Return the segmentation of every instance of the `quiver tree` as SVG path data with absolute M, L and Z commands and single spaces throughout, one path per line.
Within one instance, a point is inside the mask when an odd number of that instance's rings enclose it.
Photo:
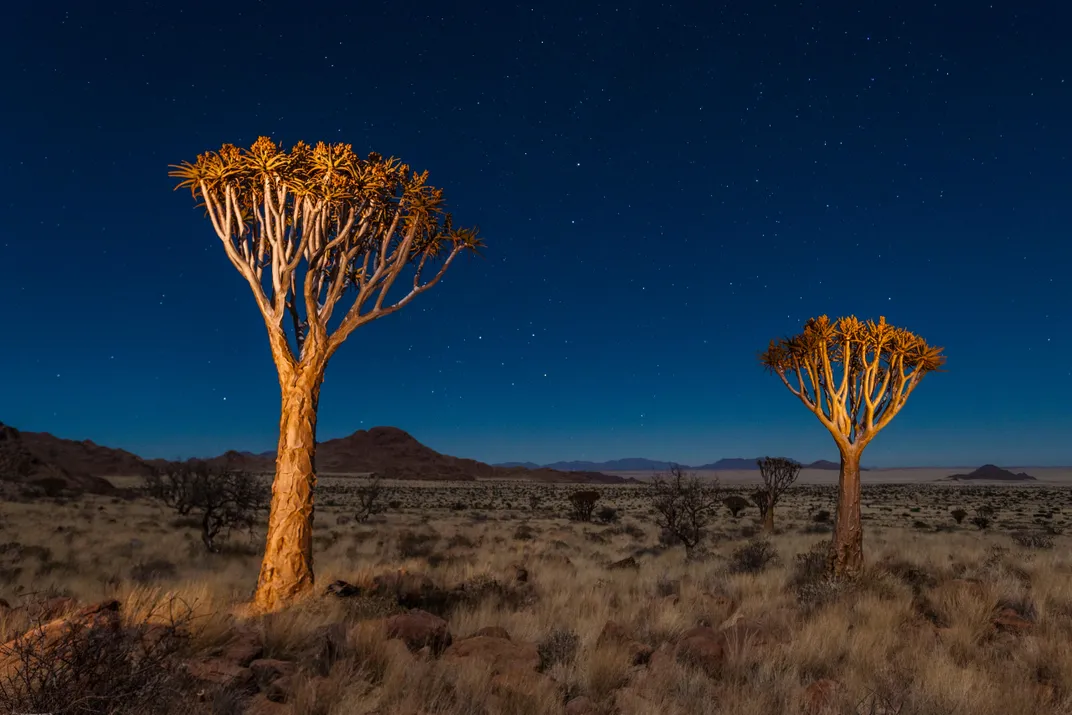
M 839 494 L 836 523 L 829 556 L 831 572 L 838 577 L 855 575 L 862 567 L 862 532 L 860 506 L 860 460 L 863 450 L 903 407 L 910 395 L 927 373 L 938 370 L 946 361 L 939 348 L 928 345 L 923 339 L 907 330 L 887 324 L 884 317 L 877 321 L 861 321 L 851 316 L 831 322 L 826 315 L 808 321 L 799 335 L 772 341 L 760 358 L 763 365 L 778 376 L 792 393 L 815 414 L 832 435 L 840 453 Z
M 763 487 L 752 496 L 760 510 L 763 521 L 763 530 L 769 533 L 774 531 L 774 507 L 786 489 L 795 482 L 801 469 L 801 465 L 794 460 L 778 457 L 766 457 L 757 461 L 763 483 Z
M 347 144 L 296 144 L 288 151 L 263 136 L 247 150 L 229 144 L 172 167 L 171 175 L 204 207 L 231 263 L 248 283 L 266 327 L 281 390 L 280 429 L 266 547 L 254 603 L 262 610 L 275 610 L 313 586 L 312 529 L 318 395 L 329 359 L 356 328 L 400 309 L 440 280 L 458 254 L 481 246 L 475 230 L 456 228 L 445 209 L 441 190 L 427 184 L 427 173 L 417 174 L 400 161 L 373 153 L 363 160 Z M 393 287 L 406 286 L 391 298 Z

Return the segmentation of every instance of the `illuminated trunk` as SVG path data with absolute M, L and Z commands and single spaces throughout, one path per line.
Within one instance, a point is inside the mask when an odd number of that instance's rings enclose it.
M 830 565 L 833 576 L 851 578 L 858 574 L 863 566 L 861 508 L 860 457 L 860 450 L 841 450 L 839 485 L 839 494 L 835 529 L 831 543 Z
M 278 610 L 310 590 L 314 582 L 312 562 L 313 492 L 316 482 L 315 459 L 318 398 L 323 376 L 323 366 L 312 368 L 297 368 L 280 373 L 282 398 L 278 447 L 265 551 L 254 601 L 255 606 L 264 613 Z

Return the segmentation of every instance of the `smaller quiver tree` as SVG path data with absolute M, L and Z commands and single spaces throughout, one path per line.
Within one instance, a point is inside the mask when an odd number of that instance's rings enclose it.
M 832 321 L 825 315 L 808 320 L 801 334 L 770 342 L 768 349 L 760 354 L 760 362 L 771 372 L 778 375 L 787 388 L 814 414 L 832 435 L 840 453 L 839 492 L 836 523 L 830 551 L 830 570 L 835 577 L 854 577 L 863 567 L 860 497 L 860 460 L 864 449 L 899 412 L 925 375 L 938 370 L 946 362 L 940 348 L 931 346 L 922 338 L 906 330 L 886 323 L 882 316 L 878 322 L 861 320 L 851 316 Z
M 800 464 L 791 459 L 779 457 L 766 457 L 757 461 L 763 483 L 763 487 L 752 496 L 759 507 L 763 521 L 763 530 L 769 533 L 774 531 L 774 508 L 781 496 L 798 478 L 801 468 Z
M 669 473 L 654 476 L 648 483 L 648 496 L 655 513 L 656 523 L 663 531 L 684 546 L 687 557 L 692 557 L 695 549 L 702 541 L 710 524 L 722 503 L 720 497 L 720 485 L 718 479 L 702 480 L 694 474 L 687 475 L 679 465 L 670 464 Z

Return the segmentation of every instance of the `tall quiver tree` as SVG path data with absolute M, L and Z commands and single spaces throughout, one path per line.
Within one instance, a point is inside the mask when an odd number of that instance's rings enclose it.
M 247 150 L 229 144 L 171 168 L 170 176 L 180 179 L 177 188 L 187 188 L 205 209 L 231 263 L 246 280 L 265 323 L 281 390 L 280 430 L 266 545 L 254 605 L 265 612 L 278 609 L 313 586 L 312 547 L 313 490 L 316 482 L 315 457 L 318 398 L 328 360 L 356 328 L 399 309 L 439 281 L 458 254 L 482 246 L 475 230 L 455 228 L 444 208 L 442 191 L 427 184 L 427 173 L 417 174 L 398 160 L 373 154 L 362 160 L 348 144 L 295 144 L 289 151 L 262 136 Z M 404 288 L 389 298 L 395 283 L 405 275 Z
M 861 321 L 851 315 L 832 322 L 825 315 L 807 321 L 800 335 L 772 341 L 760 358 L 762 364 L 780 377 L 786 387 L 812 411 L 833 436 L 840 453 L 839 493 L 835 531 L 831 541 L 830 566 L 832 574 L 838 577 L 851 577 L 859 572 L 863 564 L 860 501 L 860 461 L 863 450 L 903 407 L 910 395 L 927 373 L 938 370 L 946 361 L 939 348 L 928 345 L 923 339 L 907 330 L 887 324 L 883 316 L 877 321 Z

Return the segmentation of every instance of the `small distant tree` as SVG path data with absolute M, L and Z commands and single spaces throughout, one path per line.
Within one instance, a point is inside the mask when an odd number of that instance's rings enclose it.
M 735 519 L 739 517 L 742 511 L 750 505 L 750 502 L 745 498 L 738 495 L 730 495 L 723 500 L 723 504 Z
M 801 469 L 801 465 L 793 460 L 780 457 L 767 457 L 757 461 L 764 487 L 752 496 L 759 507 L 763 521 L 763 530 L 769 533 L 774 531 L 774 507 L 782 495 L 797 479 Z
M 830 572 L 837 577 L 854 577 L 863 569 L 860 462 L 864 449 L 899 412 L 925 375 L 938 370 L 946 361 L 939 348 L 928 345 L 922 338 L 904 329 L 887 324 L 884 318 L 865 322 L 851 316 L 832 321 L 825 315 L 807 321 L 800 335 L 771 341 L 767 350 L 760 355 L 760 362 L 771 372 L 778 375 L 789 391 L 814 413 L 832 435 L 840 453 L 839 493 L 836 523 L 830 545 Z
M 720 499 L 720 486 L 717 479 L 703 480 L 693 474 L 687 475 L 679 465 L 671 464 L 668 473 L 654 476 L 648 483 L 648 496 L 655 511 L 657 524 L 666 532 L 685 547 L 687 556 L 691 557 L 695 549 L 702 541 L 710 524 L 722 503 Z
M 175 464 L 147 478 L 147 493 L 173 509 L 180 515 L 193 515 L 199 519 L 202 541 L 209 552 L 219 552 L 218 538 L 222 533 L 225 538 L 234 528 L 245 528 L 251 531 L 255 525 L 258 511 L 268 504 L 268 489 L 253 475 L 244 471 L 227 468 L 214 468 L 199 460 Z
M 384 486 L 382 475 L 375 473 L 365 478 L 356 486 L 355 493 L 358 503 L 355 518 L 357 522 L 365 522 L 373 515 L 382 513 L 393 494 L 392 490 Z
M 590 490 L 583 491 L 574 491 L 569 497 L 571 508 L 570 518 L 576 521 L 581 521 L 586 522 L 590 521 L 597 502 L 600 496 L 599 492 Z
M 195 161 L 172 166 L 169 175 L 179 180 L 177 188 L 187 188 L 205 211 L 230 263 L 248 284 L 267 331 L 282 397 L 274 484 L 264 556 L 254 601 L 260 612 L 276 611 L 313 588 L 312 541 L 317 413 L 321 388 L 329 360 L 356 329 L 397 311 L 438 282 L 459 254 L 477 250 L 482 244 L 475 230 L 456 227 L 445 207 L 442 190 L 427 184 L 427 172 L 419 173 L 398 160 L 373 153 L 361 159 L 349 144 L 296 144 L 288 150 L 267 137 L 259 137 L 248 150 L 228 144 L 198 156 Z
M 966 517 L 967 513 L 964 509 L 956 508 L 951 511 L 950 514 L 957 524 L 961 524 Z

